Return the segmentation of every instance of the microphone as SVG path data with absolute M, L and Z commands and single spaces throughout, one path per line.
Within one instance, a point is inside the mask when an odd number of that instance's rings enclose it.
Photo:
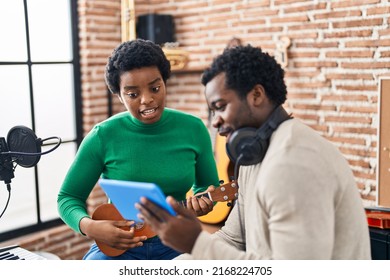
M 58 148 L 61 143 L 61 138 L 57 137 L 50 137 L 42 140 L 35 135 L 34 131 L 24 126 L 14 126 L 8 133 L 6 142 L 5 137 L 0 137 L 0 180 L 5 182 L 9 194 L 4 209 L 0 214 L 0 218 L 2 217 L 8 206 L 11 195 L 11 181 L 14 177 L 14 168 L 15 170 L 14 162 L 23 167 L 30 167 L 34 166 L 39 162 L 41 155 L 43 155 L 51 152 Z M 41 147 L 45 141 L 51 139 L 57 139 L 58 141 L 56 145 L 51 149 L 41 153 Z
M 9 181 L 14 177 L 13 172 L 13 162 L 15 162 L 19 165 L 27 168 L 35 166 L 39 162 L 41 155 L 43 155 L 51 152 L 58 148 L 61 143 L 61 138 L 57 137 L 50 137 L 42 140 L 35 135 L 34 131 L 27 127 L 23 126 L 16 126 L 11 128 L 7 135 L 7 142 L 2 136 L 0 139 L 0 180 Z M 57 139 L 57 144 L 50 150 L 43 152 L 40 150 L 44 142 L 52 139 Z

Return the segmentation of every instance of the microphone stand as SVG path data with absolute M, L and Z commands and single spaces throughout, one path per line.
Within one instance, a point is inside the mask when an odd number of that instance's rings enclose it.
M 10 200 L 11 194 L 11 179 L 14 178 L 14 170 L 12 161 L 12 157 L 8 154 L 5 152 L 9 152 L 8 147 L 4 137 L 0 137 L 0 181 L 4 181 L 7 187 L 8 194 L 8 198 L 5 206 L 3 210 L 0 214 L 0 218 L 2 217 L 6 210 L 8 206 Z
M 4 181 L 7 185 L 11 183 L 11 179 L 14 178 L 14 170 L 11 155 L 7 154 L 7 152 L 9 152 L 7 144 L 4 137 L 0 137 L 0 181 Z

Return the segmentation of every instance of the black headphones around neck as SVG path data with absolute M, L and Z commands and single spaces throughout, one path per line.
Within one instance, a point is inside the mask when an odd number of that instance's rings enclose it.
M 263 161 L 269 145 L 269 140 L 272 134 L 281 123 L 293 117 L 285 111 L 282 105 L 279 105 L 271 114 L 265 123 L 259 128 L 247 127 L 241 128 L 233 132 L 226 144 L 226 151 L 230 160 L 240 165 L 254 165 Z

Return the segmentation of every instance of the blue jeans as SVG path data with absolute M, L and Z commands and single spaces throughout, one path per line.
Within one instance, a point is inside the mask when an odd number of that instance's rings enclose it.
M 162 244 L 161 240 L 157 237 L 153 237 L 143 242 L 143 246 L 130 249 L 125 252 L 121 255 L 114 257 L 110 257 L 101 252 L 96 243 L 92 244 L 89 250 L 83 258 L 83 260 L 169 260 L 174 258 L 180 254 L 180 253 Z

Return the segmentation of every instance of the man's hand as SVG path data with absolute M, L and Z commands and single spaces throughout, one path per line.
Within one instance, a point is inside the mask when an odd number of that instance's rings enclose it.
M 171 196 L 167 197 L 167 201 L 173 208 L 177 214 L 177 216 L 173 216 L 152 202 L 143 197 L 140 199 L 140 203 L 136 203 L 136 208 L 140 211 L 139 218 L 149 224 L 154 232 L 158 235 L 164 244 L 180 252 L 191 253 L 193 247 L 198 236 L 202 230 L 201 224 L 193 212 L 180 206 Z

